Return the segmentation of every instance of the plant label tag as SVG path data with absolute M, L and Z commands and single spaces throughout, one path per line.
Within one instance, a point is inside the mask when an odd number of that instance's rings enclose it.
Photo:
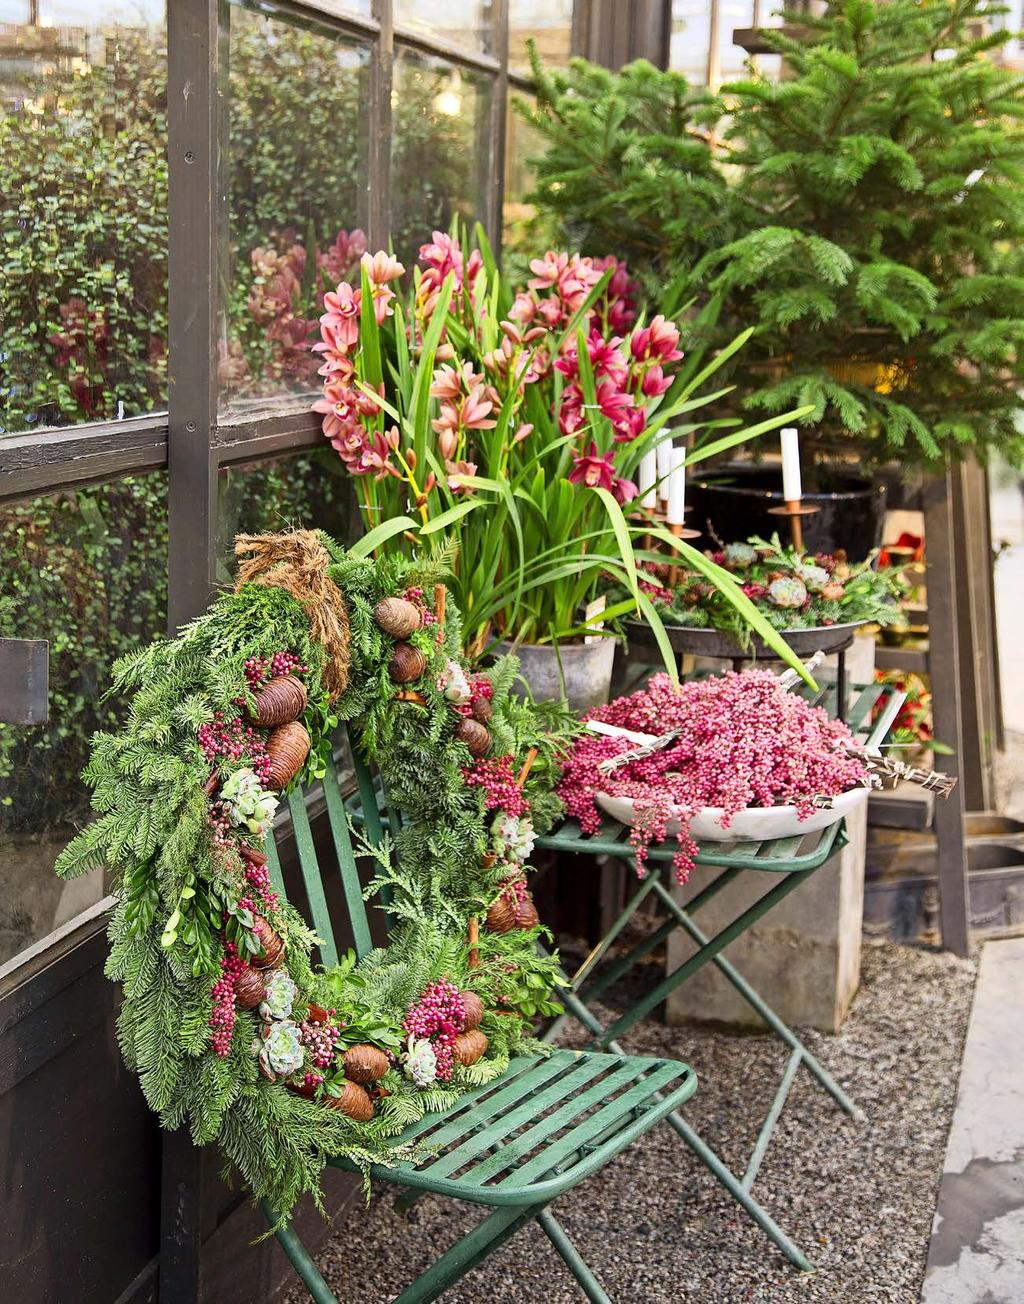
M 589 624 L 592 619 L 600 615 L 606 608 L 606 595 L 602 594 L 584 608 L 584 622 Z M 584 639 L 584 643 L 594 643 L 600 636 L 593 634 L 587 634 Z M 591 628 L 598 629 L 603 628 L 603 621 L 596 621 Z

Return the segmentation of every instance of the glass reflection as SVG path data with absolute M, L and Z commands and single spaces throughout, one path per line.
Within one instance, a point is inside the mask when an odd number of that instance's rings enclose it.
M 400 49 L 395 58 L 392 97 L 393 124 L 391 170 L 392 243 L 399 258 L 408 268 L 415 262 L 419 248 L 435 229 L 447 230 L 455 214 L 467 224 L 484 217 L 486 210 L 486 189 L 490 123 L 490 81 L 442 60 Z
M 135 415 L 166 406 L 166 60 L 164 0 L 0 0 L 0 240 L 3 244 L 3 273 L 0 277 L 0 434 Z
M 352 273 L 366 247 L 367 149 L 365 102 L 368 87 L 369 49 L 365 44 L 314 25 L 231 6 L 228 13 L 226 100 L 227 141 L 221 155 L 227 201 L 226 240 L 222 243 L 224 303 L 219 362 L 222 406 L 315 387 L 317 359 L 309 350 L 316 337 L 324 291 Z
M 167 549 L 166 475 L 155 473 L 107 484 L 0 505 L 0 627 L 6 636 L 49 639 L 49 720 L 44 724 L 29 726 L 0 725 L 0 965 L 104 897 L 104 873 L 98 869 L 65 884 L 51 872 L 57 855 L 89 816 L 89 793 L 80 778 L 94 731 L 116 728 L 124 705 L 120 699 L 104 701 L 112 663 L 163 632 L 166 621 Z

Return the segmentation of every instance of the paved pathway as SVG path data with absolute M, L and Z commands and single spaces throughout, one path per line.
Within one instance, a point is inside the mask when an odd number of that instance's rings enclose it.
M 949 1137 L 921 1304 L 1020 1304 L 1024 1299 L 1024 938 L 988 942 L 983 950 L 964 1054 L 957 1104 Z

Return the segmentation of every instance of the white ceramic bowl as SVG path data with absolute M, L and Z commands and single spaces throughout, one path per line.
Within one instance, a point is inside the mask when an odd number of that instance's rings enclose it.
M 726 829 L 720 822 L 724 812 L 722 808 L 706 807 L 697 812 L 690 824 L 690 835 L 698 842 L 764 841 L 802 835 L 822 830 L 838 822 L 866 800 L 869 791 L 865 788 L 857 787 L 836 797 L 831 809 L 817 810 L 801 821 L 796 806 L 787 805 L 765 808 L 748 808 L 735 814 Z M 632 825 L 635 821 L 635 804 L 633 798 L 597 793 L 596 802 L 606 812 L 623 824 Z M 669 818 L 666 833 L 671 836 L 679 832 L 679 819 Z

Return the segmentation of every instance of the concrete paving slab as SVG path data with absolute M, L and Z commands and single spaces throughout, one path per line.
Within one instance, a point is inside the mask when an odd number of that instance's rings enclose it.
M 957 1102 L 949 1137 L 922 1296 L 922 1304 L 1020 1304 L 1024 1299 L 1024 978 L 1024 938 L 988 942 L 983 948 L 962 1066 Z

